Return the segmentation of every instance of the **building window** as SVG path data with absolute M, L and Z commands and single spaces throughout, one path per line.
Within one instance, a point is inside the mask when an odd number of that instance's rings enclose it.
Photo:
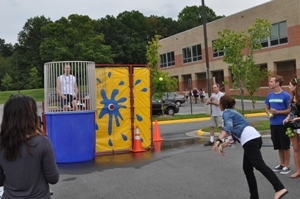
M 266 47 L 279 45 L 281 44 L 288 43 L 288 37 L 287 26 L 287 22 L 285 21 L 277 23 L 273 24 L 272 23 L 271 33 L 270 37 L 266 39 L 261 41 L 261 43 L 262 47 Z
M 160 55 L 160 68 L 168 67 L 171 66 L 175 65 L 175 60 L 174 51 L 170 52 L 163 54 Z
M 192 47 L 183 48 L 182 51 L 183 59 L 183 63 L 186 63 L 198 61 L 202 60 L 202 53 L 201 46 L 199 43 L 198 45 L 190 46 Z
M 219 57 L 224 56 L 224 51 L 218 51 L 214 49 L 214 42 L 217 40 L 213 40 L 215 41 L 212 41 L 212 47 L 213 53 L 213 57 Z
M 271 47 L 272 46 L 281 44 L 289 42 L 288 41 L 287 35 L 288 37 L 287 30 L 287 22 L 285 21 L 283 22 L 277 23 L 272 25 L 270 40 Z

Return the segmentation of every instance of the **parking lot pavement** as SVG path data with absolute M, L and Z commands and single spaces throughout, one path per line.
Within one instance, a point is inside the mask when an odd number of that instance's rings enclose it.
M 159 153 L 149 152 L 134 154 L 125 154 L 101 156 L 96 157 L 94 161 L 72 164 L 59 164 L 60 178 L 59 182 L 55 185 L 51 185 L 51 189 L 55 192 L 52 198 L 76 199 L 87 198 L 110 198 L 119 199 L 123 198 L 138 199 L 142 198 L 147 199 L 151 199 L 155 198 L 166 199 L 174 198 L 179 199 L 188 199 L 201 198 L 206 199 L 223 198 L 238 199 L 249 198 L 248 188 L 242 169 L 242 159 L 243 151 L 240 145 L 233 149 L 227 148 L 225 151 L 225 157 L 220 157 L 219 154 L 211 151 L 211 147 L 204 147 L 203 144 L 194 144 L 174 148 L 164 149 Z M 299 186 L 300 178 L 296 179 L 291 179 L 289 175 L 281 175 L 277 175 L 289 191 L 288 195 L 284 198 L 295 199 L 300 198 Z M 265 199 L 273 198 L 274 191 L 270 184 L 259 172 L 255 171 L 257 179 L 260 198 Z M 266 163 L 271 167 L 278 165 L 278 153 L 270 147 L 262 147 L 262 153 Z M 294 164 L 291 158 L 291 168 L 294 172 Z

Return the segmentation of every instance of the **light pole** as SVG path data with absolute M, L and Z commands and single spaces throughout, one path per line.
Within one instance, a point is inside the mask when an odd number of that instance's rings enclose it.
M 212 96 L 211 95 L 211 93 L 210 78 L 209 63 L 208 52 L 207 35 L 206 24 L 206 18 L 205 5 L 204 0 L 202 0 L 202 17 L 203 29 L 204 35 L 205 51 L 206 67 L 206 75 L 207 81 L 208 97 Z

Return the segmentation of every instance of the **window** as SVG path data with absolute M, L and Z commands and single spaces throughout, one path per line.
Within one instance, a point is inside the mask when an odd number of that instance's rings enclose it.
M 171 66 L 175 65 L 175 60 L 174 51 L 170 52 L 163 54 L 160 55 L 160 68 L 168 67 Z
M 270 37 L 262 41 L 261 42 L 262 47 L 266 47 L 278 45 L 286 43 L 288 43 L 288 37 L 287 26 L 287 22 L 285 21 L 277 23 L 273 24 L 272 23 L 271 33 Z
M 212 47 L 213 53 L 213 57 L 219 57 L 224 56 L 224 51 L 218 51 L 214 49 L 214 42 L 217 40 L 213 40 L 215 41 L 212 41 Z
M 182 51 L 183 59 L 183 63 L 195 62 L 196 61 L 202 60 L 202 53 L 201 46 L 199 43 L 198 45 L 190 46 L 192 47 L 183 48 Z
M 271 46 L 277 45 L 281 44 L 286 43 L 288 42 L 287 33 L 287 24 L 285 20 L 284 22 L 282 22 L 275 24 L 272 25 L 271 34 L 270 38 Z

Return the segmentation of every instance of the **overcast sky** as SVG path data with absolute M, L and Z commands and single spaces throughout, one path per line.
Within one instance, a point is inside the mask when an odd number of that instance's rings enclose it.
M 120 12 L 127 11 L 138 10 L 146 16 L 154 15 L 158 16 L 171 17 L 175 20 L 177 20 L 177 16 L 185 6 L 201 5 L 202 0 L 0 0 L 0 38 L 5 40 L 6 43 L 11 43 L 13 44 L 17 42 L 17 35 L 22 29 L 27 20 L 36 16 L 40 16 L 44 15 L 46 18 L 50 18 L 53 22 L 63 17 L 67 17 L 71 14 L 87 15 L 93 19 L 98 19 L 107 15 L 112 15 L 116 17 Z M 205 0 L 205 5 L 215 11 L 216 15 L 223 15 L 228 16 L 233 14 L 265 3 L 272 0 L 253 0 L 249 1 L 241 0 Z

